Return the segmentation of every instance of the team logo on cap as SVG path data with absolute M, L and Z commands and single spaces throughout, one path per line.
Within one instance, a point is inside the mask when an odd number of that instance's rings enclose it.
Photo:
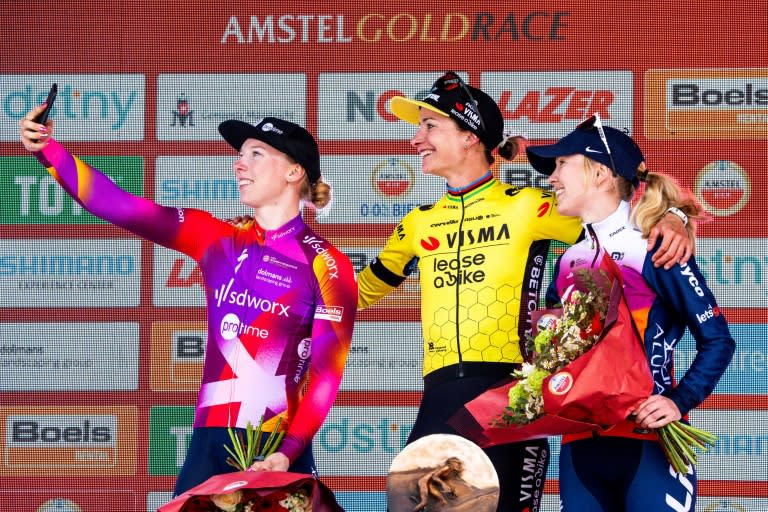
M 274 132 L 278 134 L 282 135 L 284 132 L 276 127 L 272 124 L 272 123 L 268 122 L 261 127 L 262 131 L 267 132 Z
M 723 217 L 732 215 L 740 211 L 749 200 L 751 193 L 751 184 L 748 174 L 736 163 L 726 160 L 718 160 L 705 165 L 699 173 L 696 179 L 695 188 L 696 195 L 706 209 L 714 215 Z
M 408 193 L 413 187 L 415 176 L 414 170 L 409 164 L 402 160 L 397 158 L 389 158 L 376 164 L 373 169 L 372 176 L 372 187 L 379 193 L 386 197 L 396 197 Z

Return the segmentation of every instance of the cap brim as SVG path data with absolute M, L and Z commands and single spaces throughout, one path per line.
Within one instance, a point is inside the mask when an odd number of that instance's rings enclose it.
M 228 120 L 219 124 L 218 129 L 220 134 L 235 150 L 240 151 L 243 143 L 249 138 L 254 138 L 263 139 L 263 137 L 259 136 L 259 132 L 251 124 L 238 120 Z
M 396 96 L 390 99 L 390 108 L 393 114 L 400 119 L 414 125 L 419 125 L 420 121 L 420 109 L 425 108 L 431 111 L 446 117 L 450 117 L 448 114 L 427 103 L 400 96 Z
M 538 172 L 546 175 L 550 175 L 554 172 L 556 165 L 556 158 L 563 155 L 570 154 L 563 144 L 553 144 L 551 145 L 529 146 L 526 149 L 526 154 L 529 162 L 534 169 Z

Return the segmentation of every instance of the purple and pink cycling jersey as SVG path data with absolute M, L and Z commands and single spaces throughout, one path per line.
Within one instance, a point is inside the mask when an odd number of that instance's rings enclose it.
M 197 262 L 203 277 L 207 309 L 208 336 L 202 380 L 195 413 L 194 427 L 245 427 L 247 422 L 256 425 L 263 414 L 267 430 L 274 428 L 278 415 L 289 425 L 280 451 L 293 460 L 308 447 L 331 407 L 337 394 L 351 341 L 357 301 L 357 286 L 352 266 L 347 257 L 309 228 L 299 215 L 276 230 L 263 230 L 255 222 L 240 228 L 200 210 L 162 206 L 123 191 L 103 174 L 69 153 L 54 139 L 36 156 L 67 192 L 89 212 L 150 241 L 188 255 Z

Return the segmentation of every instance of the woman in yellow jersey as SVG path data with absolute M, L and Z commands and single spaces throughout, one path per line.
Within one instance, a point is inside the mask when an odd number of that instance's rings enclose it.
M 445 423 L 460 407 L 508 375 L 528 357 L 524 334 L 530 330 L 530 312 L 538 306 L 544 268 L 551 239 L 573 244 L 581 235 L 580 219 L 558 215 L 553 194 L 539 189 L 514 187 L 497 181 L 490 170 L 494 150 L 507 159 L 517 154 L 517 143 L 503 139 L 503 117 L 495 101 L 481 90 L 467 85 L 455 72 L 448 72 L 437 80 L 426 97 L 420 101 L 395 96 L 390 102 L 392 112 L 399 118 L 419 127 L 410 142 L 421 158 L 422 172 L 446 179 L 446 192 L 436 203 L 415 208 L 403 218 L 381 252 L 358 276 L 360 310 L 373 304 L 402 283 L 415 267 L 419 268 L 424 349 L 423 360 L 424 392 L 409 443 L 426 435 L 437 433 L 457 433 Z M 499 510 L 507 512 L 539 509 L 550 451 L 546 438 L 532 441 L 493 447 L 485 450 L 498 472 L 500 487 Z M 680 218 L 665 216 L 662 248 L 655 263 L 671 266 L 677 259 L 687 260 L 692 249 Z M 657 226 L 648 245 L 652 247 L 660 231 Z

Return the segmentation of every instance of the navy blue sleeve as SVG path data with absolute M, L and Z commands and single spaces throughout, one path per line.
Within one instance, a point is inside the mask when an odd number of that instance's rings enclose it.
M 552 308 L 562 303 L 556 286 L 556 281 L 559 274 L 559 269 L 563 254 L 555 262 L 553 271 L 551 275 L 551 280 L 546 291 L 545 298 L 545 308 Z
M 662 301 L 672 318 L 685 323 L 695 340 L 696 348 L 696 355 L 689 369 L 679 381 L 677 386 L 661 393 L 674 401 L 683 416 L 703 402 L 712 392 L 731 361 L 735 348 L 735 342 L 713 294 L 707 285 L 693 257 L 683 266 L 677 264 L 671 269 L 655 268 L 650 261 L 652 253 L 646 256 L 646 263 L 643 267 L 643 276 Z

